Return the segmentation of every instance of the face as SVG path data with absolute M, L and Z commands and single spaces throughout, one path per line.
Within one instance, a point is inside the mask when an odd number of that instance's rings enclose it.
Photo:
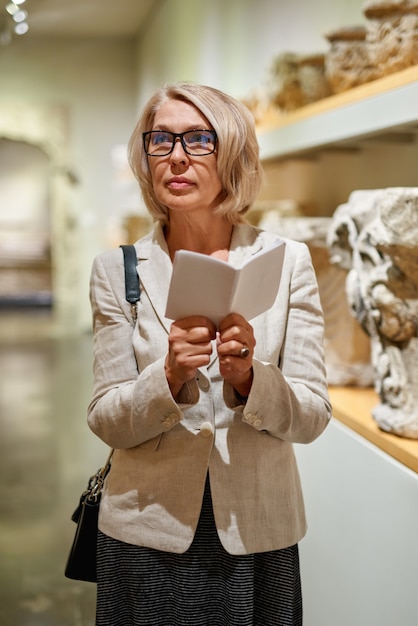
M 202 156 L 193 156 L 186 153 L 182 146 L 181 141 L 177 138 L 173 150 L 168 156 L 148 157 L 148 161 L 151 173 L 154 191 L 159 201 L 168 207 L 170 211 L 183 212 L 212 211 L 218 205 L 222 187 L 216 168 L 216 153 Z M 211 129 L 209 123 L 199 110 L 189 103 L 177 100 L 169 100 L 160 107 L 156 114 L 153 125 L 152 130 L 166 130 L 175 133 L 179 133 L 195 129 Z

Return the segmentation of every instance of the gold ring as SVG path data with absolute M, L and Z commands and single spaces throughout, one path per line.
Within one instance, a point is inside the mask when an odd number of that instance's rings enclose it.
M 240 351 L 239 355 L 241 358 L 245 358 L 249 356 L 250 352 L 249 348 L 245 346 L 243 346 Z

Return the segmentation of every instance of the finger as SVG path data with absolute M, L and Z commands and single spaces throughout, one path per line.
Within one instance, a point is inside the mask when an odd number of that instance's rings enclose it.
M 189 330 L 195 328 L 205 329 L 211 339 L 214 339 L 216 335 L 216 327 L 211 320 L 203 316 L 191 316 L 184 318 L 180 319 L 173 322 L 172 327 L 178 328 L 184 330 Z
M 256 341 L 251 328 L 251 331 L 244 331 L 242 328 L 237 331 L 230 328 L 231 332 L 221 333 L 217 345 L 218 355 L 223 356 L 229 355 L 239 358 L 249 358 L 251 361 L 254 351 Z
M 249 347 L 254 347 L 256 343 L 254 336 L 253 327 L 241 316 L 237 314 L 232 314 L 223 319 L 219 328 L 219 340 L 223 343 L 231 341 L 238 342 Z
M 232 341 L 222 342 L 218 344 L 217 349 L 219 357 L 231 356 L 231 357 L 243 359 L 244 358 L 248 358 L 252 356 L 253 349 L 249 341 L 250 345 L 248 345 L 243 341 L 230 340 Z
M 219 325 L 219 330 L 221 333 L 225 331 L 230 328 L 235 326 L 243 328 L 251 327 L 245 318 L 241 315 L 237 313 L 231 313 L 222 320 Z
M 185 382 L 192 379 L 195 375 L 197 368 L 209 365 L 212 351 L 212 345 L 210 341 L 205 344 L 193 344 L 183 341 L 175 341 L 169 340 L 169 347 L 166 359 L 166 374 L 169 379 L 173 380 L 173 376 L 178 381 Z

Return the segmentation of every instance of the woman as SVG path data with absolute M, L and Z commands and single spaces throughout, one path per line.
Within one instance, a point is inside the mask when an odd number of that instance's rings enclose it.
M 149 100 L 130 140 L 130 160 L 148 208 L 156 223 L 152 233 L 136 243 L 141 291 L 137 323 L 133 330 L 129 305 L 125 302 L 122 251 L 114 250 L 96 258 L 90 283 L 94 325 L 94 391 L 88 414 L 89 427 L 115 451 L 102 500 L 99 524 L 97 626 L 179 625 L 196 626 L 299 626 L 303 621 L 297 544 L 306 531 L 302 496 L 292 442 L 310 443 L 326 428 L 330 415 L 322 348 L 323 320 L 313 268 L 306 245 L 288 240 L 278 296 L 272 308 L 251 321 L 234 312 L 221 321 L 218 328 L 203 315 L 172 321 L 164 317 L 174 255 L 178 249 L 192 250 L 238 265 L 279 238 L 246 224 L 243 217 L 258 194 L 262 176 L 253 121 L 249 112 L 236 100 L 213 88 L 186 83 L 168 85 Z

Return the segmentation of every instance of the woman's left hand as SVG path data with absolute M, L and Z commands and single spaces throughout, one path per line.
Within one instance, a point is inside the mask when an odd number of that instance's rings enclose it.
M 217 348 L 219 360 L 220 373 L 224 379 L 234 387 L 238 394 L 245 397 L 249 395 L 253 378 L 252 361 L 254 349 L 256 342 L 252 326 L 238 313 L 231 313 L 221 321 L 217 338 Z

